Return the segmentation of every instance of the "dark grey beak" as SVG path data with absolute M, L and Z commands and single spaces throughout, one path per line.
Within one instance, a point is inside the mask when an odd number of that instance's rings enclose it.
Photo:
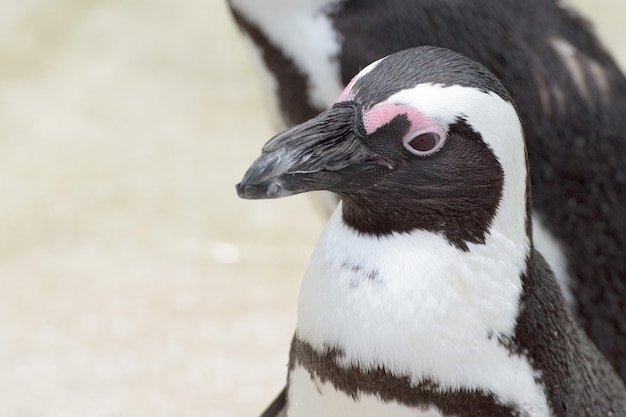
M 359 134 L 359 112 L 355 104 L 342 103 L 310 120 L 275 136 L 263 147 L 261 156 L 248 169 L 241 182 L 236 186 L 238 195 L 242 198 L 251 199 L 278 198 L 309 191 L 322 190 L 341 191 L 358 181 L 359 174 L 375 167 L 393 168 L 391 163 L 373 152 L 363 144 Z

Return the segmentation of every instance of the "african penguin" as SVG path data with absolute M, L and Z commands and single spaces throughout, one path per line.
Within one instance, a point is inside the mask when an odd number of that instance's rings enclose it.
M 262 416 L 354 416 L 364 417 L 393 416 L 538 416 L 626 416 L 626 387 L 614 370 L 570 316 L 551 270 L 534 247 L 531 229 L 529 182 L 522 126 L 510 94 L 489 71 L 475 62 L 450 50 L 434 47 L 420 47 L 396 53 L 365 67 L 347 86 L 331 109 L 270 139 L 236 188 L 240 197 L 251 199 L 282 197 L 315 190 L 329 190 L 341 196 L 341 202 L 324 229 L 304 276 L 298 304 L 297 325 L 290 352 L 287 388 Z
M 626 219 L 626 80 L 609 54 L 605 52 L 586 21 L 556 0 L 471 0 L 266 0 L 228 0 L 235 19 L 248 40 L 272 91 L 273 100 L 284 124 L 290 126 L 303 122 L 331 106 L 344 85 L 363 67 L 381 57 L 406 48 L 422 45 L 437 45 L 457 51 L 485 65 L 501 80 L 518 104 L 527 142 L 533 185 L 534 241 L 549 263 L 565 291 L 566 299 L 579 322 L 626 381 Z

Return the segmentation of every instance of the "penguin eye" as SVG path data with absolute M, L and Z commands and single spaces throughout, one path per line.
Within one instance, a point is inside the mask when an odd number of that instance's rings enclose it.
M 429 156 L 440 150 L 445 141 L 439 134 L 432 132 L 417 132 L 417 133 L 406 138 L 403 142 L 405 148 L 412 153 L 419 156 Z

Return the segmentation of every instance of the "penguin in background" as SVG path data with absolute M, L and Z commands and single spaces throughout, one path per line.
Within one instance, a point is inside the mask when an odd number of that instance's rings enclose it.
M 626 416 L 626 386 L 571 316 L 552 272 L 533 244 L 530 185 L 522 125 L 511 96 L 493 75 L 478 63 L 449 50 L 430 46 L 404 50 L 366 66 L 348 85 L 329 110 L 272 138 L 236 188 L 240 197 L 250 199 L 276 198 L 323 189 L 340 195 L 341 201 L 324 229 L 304 276 L 298 304 L 297 325 L 290 352 L 287 387 L 262 416 L 431 417 L 509 416 L 570 417 Z
M 410 0 L 228 0 L 235 20 L 251 47 L 268 84 L 277 113 L 286 127 L 301 123 L 330 107 L 345 84 L 367 64 L 394 52 L 419 45 L 437 45 L 459 52 L 483 64 L 500 79 L 517 103 L 525 133 L 532 181 L 533 229 L 534 242 L 553 270 L 576 320 L 626 381 L 626 80 L 614 61 L 595 37 L 589 23 L 557 0 L 500 1 Z

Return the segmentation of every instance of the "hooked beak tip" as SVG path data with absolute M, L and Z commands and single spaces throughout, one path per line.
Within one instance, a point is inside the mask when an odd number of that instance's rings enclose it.
M 249 199 L 261 199 L 278 198 L 290 194 L 284 190 L 281 177 L 283 173 L 281 166 L 282 153 L 263 152 L 261 156 L 253 163 L 245 174 L 240 183 L 236 185 L 237 194 L 240 198 Z
M 293 193 L 283 188 L 280 183 L 275 180 L 270 180 L 255 184 L 247 184 L 243 182 L 236 185 L 237 194 L 240 198 L 247 199 L 269 199 L 285 197 L 293 194 Z

